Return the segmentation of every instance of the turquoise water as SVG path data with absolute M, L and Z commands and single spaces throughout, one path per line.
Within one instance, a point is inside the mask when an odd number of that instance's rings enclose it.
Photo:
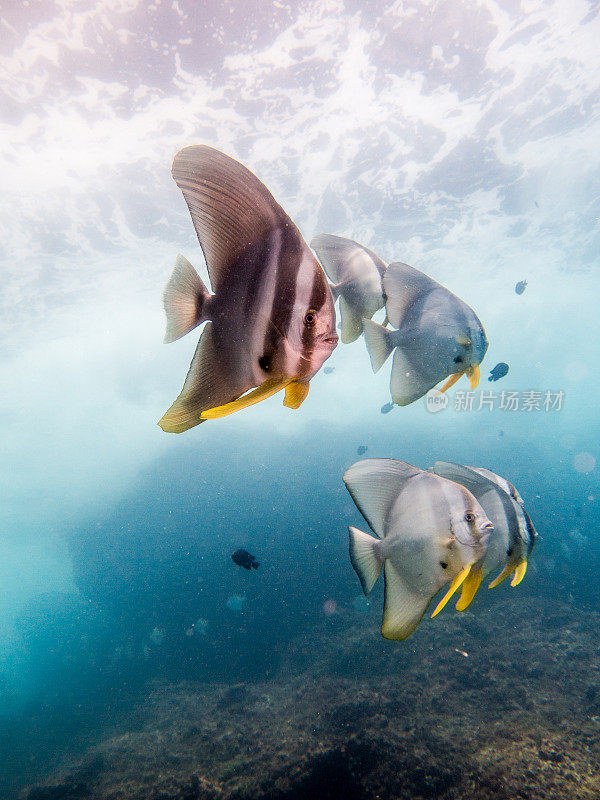
M 488 467 L 515 483 L 541 536 L 514 603 L 561 602 L 577 613 L 598 611 L 598 378 L 600 200 L 598 3 L 589 2 L 379 2 L 213 3 L 70 2 L 10 3 L 0 9 L 1 123 L 1 372 L 0 722 L 7 794 L 44 779 L 64 755 L 97 739 L 157 682 L 250 682 L 275 676 L 285 649 L 341 610 L 377 635 L 383 596 L 379 587 L 366 610 L 347 553 L 347 525 L 362 522 L 340 478 L 364 445 L 367 457 L 394 457 L 425 468 L 438 459 Z M 471 409 L 465 409 L 466 379 L 450 390 L 448 408 L 432 414 L 423 400 L 381 415 L 389 396 L 389 364 L 374 376 L 364 343 L 339 344 L 298 412 L 283 408 L 280 396 L 175 437 L 155 425 L 179 391 L 197 341 L 196 332 L 166 347 L 161 295 L 177 253 L 183 252 L 206 278 L 202 256 L 183 198 L 169 174 L 173 157 L 182 146 L 207 143 L 242 161 L 265 183 L 308 240 L 320 232 L 352 237 L 388 260 L 407 261 L 448 287 L 476 310 L 491 342 Z M 229 554 L 244 546 L 262 562 L 256 574 L 237 570 Z M 507 377 L 488 384 L 487 373 L 501 360 L 511 365 Z M 425 641 L 439 620 L 425 621 L 414 635 Z M 502 391 L 518 394 L 520 408 L 503 407 Z M 529 285 L 521 296 L 513 288 L 524 278 Z

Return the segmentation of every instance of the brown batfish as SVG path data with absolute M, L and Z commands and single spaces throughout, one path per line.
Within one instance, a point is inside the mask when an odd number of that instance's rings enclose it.
M 338 343 L 333 297 L 326 276 L 298 229 L 259 179 L 239 162 L 206 145 L 186 147 L 175 156 L 171 174 L 184 195 L 205 258 L 213 293 L 209 292 L 192 265 L 180 254 L 163 294 L 167 323 L 165 342 L 173 342 L 206 321 L 181 393 L 158 423 L 164 431 L 180 433 L 208 419 L 219 418 L 256 403 L 284 389 L 284 406 L 297 409 L 308 394 L 309 382 Z

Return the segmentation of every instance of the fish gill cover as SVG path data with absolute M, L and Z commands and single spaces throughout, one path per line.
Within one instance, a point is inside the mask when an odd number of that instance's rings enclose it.
M 51 769 L 111 733 L 118 722 L 131 729 L 130 708 L 157 679 L 162 687 L 130 748 L 108 738 L 75 772 L 57 773 L 35 796 L 109 796 L 128 781 L 110 761 L 115 752 L 134 770 L 142 753 L 154 764 L 144 793 L 254 792 L 263 781 L 284 796 L 338 786 L 342 796 L 467 796 L 468 779 L 480 779 L 479 793 L 551 792 L 554 780 L 562 796 L 598 796 L 593 760 L 600 690 L 595 671 L 598 602 L 598 363 L 599 90 L 598 10 L 594 3 L 420 2 L 209 3 L 85 1 L 1 4 L 2 192 L 0 196 L 1 462 L 0 659 L 2 790 L 7 797 L 46 779 Z M 175 152 L 201 142 L 234 157 L 261 179 L 308 241 L 331 233 L 358 242 L 388 263 L 406 262 L 442 284 L 477 312 L 490 344 L 481 375 L 502 359 L 511 365 L 507 377 L 473 390 L 464 378 L 450 390 L 446 407 L 419 401 L 389 413 L 390 366 L 374 374 L 363 340 L 337 347 L 297 413 L 283 407 L 277 397 L 178 437 L 165 436 L 155 423 L 174 400 L 194 352 L 193 334 L 165 348 L 161 292 L 181 251 L 210 285 L 189 214 L 170 172 Z M 440 460 L 489 469 L 516 484 L 541 539 L 519 590 L 480 591 L 464 615 L 443 613 L 401 645 L 378 640 L 383 589 L 359 612 L 360 585 L 348 559 L 347 526 L 361 523 L 340 476 L 356 460 L 358 446 L 368 446 L 368 456 L 405 460 L 424 469 Z M 283 756 L 276 736 L 262 740 L 268 767 L 236 762 L 244 743 L 286 724 L 291 706 L 295 722 Z M 155 735 L 157 718 L 196 747 L 188 762 L 174 744 L 169 773 Z M 260 571 L 239 570 L 229 556 L 238 547 L 258 555 Z M 298 767 L 299 784 L 286 787 L 276 775 L 282 757 Z M 188 706 L 209 710 L 180 730 L 171 715 Z M 485 730 L 482 707 L 499 710 L 488 739 L 469 739 L 469 731 Z M 219 745 L 211 755 L 198 744 L 203 735 Z M 223 736 L 233 728 L 241 738 L 237 750 Z

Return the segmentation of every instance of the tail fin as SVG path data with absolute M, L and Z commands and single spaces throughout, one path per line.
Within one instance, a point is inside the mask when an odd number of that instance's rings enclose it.
M 369 354 L 372 366 L 374 372 L 377 372 L 383 365 L 392 352 L 394 348 L 392 332 L 371 320 L 364 319 L 362 324 L 364 331 L 367 350 Z
M 260 562 L 253 560 L 252 564 L 252 568 L 256 570 L 257 570 L 260 565 Z
M 340 306 L 341 322 L 342 326 L 341 331 L 341 339 L 344 344 L 348 344 L 354 342 L 360 336 L 363 331 L 363 325 L 360 313 L 351 305 L 347 302 L 343 295 L 340 295 Z
M 329 287 L 334 301 L 334 304 L 341 295 L 343 284 L 335 284 L 329 283 Z
M 210 298 L 210 294 L 191 263 L 182 255 L 178 254 L 172 274 L 165 288 L 163 295 L 163 301 L 167 320 L 167 324 L 164 342 L 169 343 L 179 339 L 207 319 L 205 315 L 206 307 L 206 301 Z
M 360 580 L 365 595 L 371 591 L 381 571 L 383 565 L 383 561 L 378 554 L 378 548 L 379 540 L 374 537 L 355 528 L 350 526 L 349 528 L 350 540 L 350 557 L 352 565 Z

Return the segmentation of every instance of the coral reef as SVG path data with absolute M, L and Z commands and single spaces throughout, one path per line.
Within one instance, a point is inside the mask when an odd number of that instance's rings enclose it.
M 44 783 L 26 790 L 26 800 L 297 800 L 304 798 L 358 800 L 379 798 L 461 800 L 545 800 L 549 798 L 597 798 L 600 794 L 600 663 L 597 658 L 598 615 L 519 593 L 460 615 L 447 614 L 436 624 L 425 624 L 404 644 L 382 641 L 374 617 L 346 611 L 321 621 L 314 632 L 293 640 L 274 679 L 260 683 L 156 685 L 123 729 L 91 749 L 78 763 L 65 765 Z

